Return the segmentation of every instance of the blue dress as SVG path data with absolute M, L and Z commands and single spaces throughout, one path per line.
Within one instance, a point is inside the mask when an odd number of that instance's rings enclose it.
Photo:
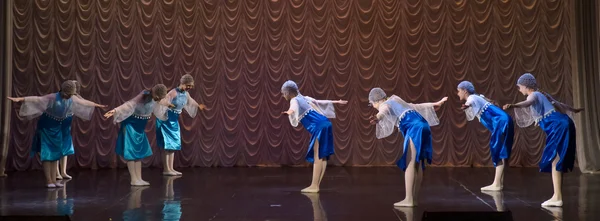
M 393 95 L 386 101 L 379 105 L 377 117 L 378 119 L 376 135 L 379 140 L 391 135 L 397 126 L 404 138 L 402 155 L 396 164 L 401 170 L 406 171 L 409 162 L 407 162 L 407 154 L 409 151 L 411 140 L 415 148 L 415 162 L 418 167 L 419 163 L 425 170 L 425 163 L 431 164 L 433 152 L 432 143 L 432 136 L 430 126 L 439 124 L 433 105 L 428 103 L 422 104 L 411 104 L 404 101 L 398 96 Z
M 552 172 L 552 161 L 558 156 L 559 160 L 555 168 L 557 171 L 566 172 L 572 171 L 575 162 L 576 152 L 576 130 L 575 125 L 568 115 L 556 111 L 552 103 L 548 100 L 546 96 L 539 92 L 533 92 L 528 98 L 534 99 L 534 103 L 529 108 L 529 112 L 525 111 L 526 114 L 519 114 L 523 112 L 518 112 L 519 108 L 515 109 L 516 114 L 519 126 L 525 127 L 531 125 L 527 118 L 532 118 L 546 134 L 546 144 L 539 163 L 540 172 Z
M 300 121 L 304 127 L 311 135 L 306 160 L 311 163 L 314 163 L 314 151 L 313 147 L 318 140 L 319 143 L 319 154 L 318 152 L 319 159 L 325 159 L 329 160 L 329 157 L 334 154 L 334 141 L 332 125 L 329 119 L 313 110 L 309 110 L 304 117 Z
M 156 118 L 156 132 L 157 142 L 158 146 L 170 151 L 174 151 L 181 150 L 181 135 L 179 121 L 179 117 L 183 109 L 188 102 L 188 95 L 186 91 L 183 91 L 177 88 L 176 90 L 177 95 L 170 101 L 175 107 L 167 111 L 167 120 L 165 121 Z
M 56 93 L 53 102 L 49 104 L 47 109 L 43 113 L 39 119 L 37 124 L 37 128 L 32 145 L 32 156 L 36 153 L 40 153 L 40 157 L 41 161 L 58 161 L 64 154 L 64 150 L 73 150 L 72 138 L 70 128 L 71 119 L 67 116 L 72 105 L 73 104 L 72 99 L 62 99 L 59 93 Z
M 410 141 L 411 139 L 415 147 L 416 155 L 416 160 L 415 162 L 417 165 L 421 164 L 423 169 L 425 169 L 425 161 L 429 164 L 431 164 L 433 151 L 432 146 L 432 138 L 430 126 L 426 120 L 417 112 L 413 110 L 407 110 L 400 118 L 398 128 L 404 137 L 403 148 L 403 153 L 401 157 L 397 162 L 397 166 L 406 172 L 407 166 L 406 158 L 410 145 Z
M 470 95 L 466 104 L 471 107 L 465 110 L 468 116 L 477 116 L 482 124 L 484 126 L 491 132 L 490 143 L 490 153 L 494 167 L 503 159 L 505 159 L 507 164 L 511 154 L 514 136 L 514 127 L 512 119 L 508 114 L 498 107 L 490 103 L 482 97 L 478 95 Z M 473 119 L 473 117 L 468 117 L 469 121 Z
M 300 95 L 298 95 L 290 101 L 291 103 L 290 109 L 294 109 L 294 114 L 289 116 L 292 126 L 298 126 L 299 121 L 303 126 L 311 135 L 307 153 L 305 158 L 309 163 L 314 163 L 314 145 L 318 140 L 319 146 L 319 151 L 318 155 L 319 159 L 325 159 L 329 160 L 330 156 L 334 154 L 334 141 L 332 125 L 327 116 L 334 117 L 333 108 L 332 104 L 317 104 L 313 98 Z M 317 108 L 320 112 L 319 112 L 314 108 Z
M 116 145 L 116 153 L 124 158 L 125 160 L 130 161 L 140 160 L 152 155 L 152 150 L 145 131 L 146 125 L 152 114 L 156 102 L 150 99 L 142 101 L 138 100 L 129 102 L 136 103 L 131 106 L 135 106 L 133 113 L 120 123 L 120 127 Z M 144 94 L 148 94 L 148 92 L 144 92 Z M 128 105 L 126 104 L 121 106 Z

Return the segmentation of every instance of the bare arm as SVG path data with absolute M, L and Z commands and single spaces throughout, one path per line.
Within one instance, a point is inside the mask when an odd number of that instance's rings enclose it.
M 535 102 L 535 95 L 532 94 L 528 96 L 526 100 L 515 104 L 508 104 L 504 105 L 503 109 L 505 110 L 508 109 L 516 107 L 517 108 L 521 108 L 528 107 L 534 104 Z
M 347 104 L 347 101 L 345 100 L 335 100 L 337 101 L 329 100 L 315 100 L 313 101 L 317 104 L 331 104 L 329 103 L 336 104 Z

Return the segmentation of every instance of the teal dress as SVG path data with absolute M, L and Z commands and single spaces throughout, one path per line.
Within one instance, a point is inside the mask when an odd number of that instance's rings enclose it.
M 188 98 L 189 94 L 185 91 L 175 88 L 176 94 L 170 101 L 175 107 L 168 110 L 167 113 L 167 120 L 156 119 L 156 134 L 157 142 L 158 146 L 166 150 L 172 151 L 176 151 L 181 150 L 181 132 L 179 122 L 179 118 L 184 108 L 188 103 Z
M 24 101 L 19 114 L 30 119 L 40 116 L 37 123 L 37 127 L 32 144 L 32 156 L 39 152 L 41 161 L 58 161 L 61 157 L 75 153 L 74 152 L 71 131 L 71 122 L 74 115 L 85 120 L 89 120 L 94 109 L 94 104 L 79 97 L 74 97 L 67 99 L 63 99 L 59 93 L 55 93 L 40 97 L 25 97 Z
M 116 153 L 128 161 L 140 160 L 152 155 L 152 150 L 145 131 L 146 126 L 155 108 L 156 102 L 152 100 L 150 96 L 144 96 L 149 94 L 149 91 L 145 91 L 133 100 L 115 109 L 115 120 L 119 122 L 119 119 L 126 118 L 120 122 L 120 127 L 116 145 Z

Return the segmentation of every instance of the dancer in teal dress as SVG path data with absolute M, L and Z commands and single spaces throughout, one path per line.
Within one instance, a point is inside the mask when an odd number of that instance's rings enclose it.
M 62 153 L 63 157 L 59 160 L 58 167 L 57 180 L 65 179 L 71 179 L 72 177 L 66 173 L 68 156 L 74 154 L 74 145 L 63 145 Z M 61 126 L 61 130 L 65 133 L 70 133 L 72 125 L 73 113 L 68 113 L 66 118 L 63 122 Z M 78 82 L 73 80 L 73 82 L 76 86 L 76 91 L 74 96 L 79 96 L 77 97 L 82 98 L 80 94 L 81 90 L 81 84 Z M 72 143 L 72 138 L 73 137 L 69 136 L 65 138 L 64 143 Z M 102 106 L 105 107 L 107 106 Z
M 493 164 L 496 170 L 494 181 L 491 185 L 481 188 L 482 191 L 499 191 L 503 189 L 503 181 L 505 166 L 508 162 L 512 149 L 514 133 L 514 128 L 512 118 L 499 107 L 495 105 L 489 100 L 481 95 L 475 93 L 475 89 L 472 83 L 467 81 L 463 81 L 457 87 L 459 99 L 467 101 L 462 108 L 466 114 L 467 120 L 472 121 L 476 116 L 482 124 L 491 132 L 490 143 L 490 153 Z
M 546 134 L 546 145 L 543 151 L 541 160 L 539 161 L 540 172 L 551 172 L 552 176 L 554 191 L 552 198 L 541 204 L 545 207 L 560 207 L 563 205 L 562 196 L 562 174 L 572 170 L 573 169 L 576 155 L 576 129 L 574 123 L 568 114 L 577 113 L 583 110 L 574 108 L 556 100 L 549 94 L 538 90 L 538 85 L 534 75 L 527 73 L 521 76 L 517 82 L 518 89 L 523 95 L 527 95 L 527 100 L 514 104 L 508 104 L 504 105 L 504 110 L 514 108 L 516 122 L 519 127 L 528 127 L 534 123 L 539 126 Z
M 425 166 L 425 161 L 430 164 L 432 159 L 432 138 L 430 126 L 434 126 L 440 123 L 434 108 L 442 105 L 447 100 L 447 96 L 435 103 L 427 103 L 417 104 L 407 103 L 399 97 L 395 95 L 388 98 L 385 93 L 381 88 L 373 88 L 369 94 L 369 102 L 374 108 L 378 110 L 378 114 L 371 118 L 371 123 L 377 125 L 376 130 L 376 138 L 381 139 L 387 137 L 393 133 L 396 126 L 404 137 L 403 149 L 403 153 L 396 165 L 405 172 L 405 180 L 406 196 L 404 200 L 394 204 L 394 206 L 401 207 L 412 207 L 417 206 L 418 202 L 419 191 Z
M 116 145 L 116 153 L 121 156 L 127 161 L 127 165 L 130 175 L 132 186 L 144 186 L 150 184 L 143 180 L 141 175 L 141 160 L 153 154 L 145 130 L 148 121 L 153 114 L 157 117 L 165 116 L 168 107 L 157 103 L 166 96 L 167 90 L 166 86 L 162 84 L 157 84 L 150 90 L 145 90 L 131 100 L 120 106 L 108 112 L 104 116 L 107 118 L 113 117 L 115 124 L 120 122 L 120 127 Z
M 297 127 L 300 122 L 311 135 L 311 137 L 306 158 L 308 162 L 313 163 L 313 173 L 312 182 L 310 186 L 300 191 L 302 192 L 313 193 L 319 192 L 320 187 L 320 183 L 324 175 L 329 157 L 334 154 L 334 141 L 332 125 L 328 118 L 335 118 L 335 113 L 333 104 L 347 104 L 347 101 L 341 100 L 337 101 L 323 100 L 316 100 L 310 97 L 301 95 L 296 83 L 292 81 L 286 81 L 283 85 L 281 89 L 284 98 L 290 101 L 290 108 L 282 113 L 288 115 L 291 125 Z
M 176 88 L 172 89 L 161 102 L 164 103 L 173 105 L 175 107 L 168 110 L 165 117 L 168 120 L 164 121 L 158 118 L 157 117 L 156 124 L 157 145 L 165 150 L 163 172 L 164 175 L 173 176 L 181 175 L 182 173 L 175 170 L 173 166 L 174 162 L 174 152 L 181 150 L 182 145 L 181 140 L 181 131 L 179 123 L 179 117 L 184 108 L 191 118 L 196 116 L 198 109 L 203 110 L 207 107 L 202 104 L 198 104 L 194 99 L 190 97 L 189 90 L 194 88 L 194 80 L 192 76 L 186 73 L 180 80 L 180 85 Z
M 15 102 L 23 102 L 20 109 L 19 115 L 28 119 L 32 119 L 40 116 L 32 145 L 32 154 L 39 153 L 42 162 L 48 188 L 62 187 L 62 184 L 56 182 L 58 170 L 58 162 L 63 156 L 63 150 L 73 148 L 70 127 L 63 127 L 67 118 L 72 115 L 84 120 L 90 120 L 95 107 L 105 107 L 104 105 L 100 105 L 82 98 L 76 95 L 76 84 L 70 80 L 62 83 L 60 92 L 54 93 L 39 97 L 33 96 L 29 97 L 15 98 L 7 98 Z

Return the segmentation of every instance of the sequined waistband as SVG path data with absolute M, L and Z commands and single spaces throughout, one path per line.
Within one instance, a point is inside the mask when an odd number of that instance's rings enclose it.
M 414 110 L 410 109 L 405 111 L 398 117 L 398 125 L 399 125 L 403 118 L 408 114 L 412 112 L 417 112 Z
M 170 109 L 167 110 L 169 111 L 177 114 L 181 114 L 182 112 L 182 110 Z
M 486 111 L 488 108 L 488 107 L 492 105 L 491 103 L 487 102 L 479 111 L 476 115 L 478 117 L 480 117 L 482 113 Z
M 46 116 L 46 117 L 59 122 L 66 120 L 67 118 L 73 116 L 72 114 L 68 115 L 65 117 L 57 117 L 49 114 L 45 112 L 44 111 L 43 115 Z
M 133 114 L 133 115 L 130 116 L 136 119 L 139 119 L 146 120 L 150 119 L 150 115 L 148 116 L 142 116 Z
M 554 109 L 553 109 L 547 112 L 542 116 L 535 119 L 536 126 L 537 125 L 538 125 L 540 121 L 541 121 L 549 116 L 553 113 L 557 111 Z

